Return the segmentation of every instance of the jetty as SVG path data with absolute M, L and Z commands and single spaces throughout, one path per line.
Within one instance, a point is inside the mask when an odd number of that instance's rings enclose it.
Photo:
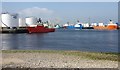
M 27 28 L 23 27 L 25 28 L 19 28 L 21 27 L 17 28 L 12 28 L 6 27 L 8 28 L 0 28 L 0 33 L 28 33 L 28 32 Z

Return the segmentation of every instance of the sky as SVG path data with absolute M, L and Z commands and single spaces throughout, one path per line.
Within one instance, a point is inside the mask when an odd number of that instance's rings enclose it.
M 119 15 L 120 17 L 120 12 L 118 14 L 118 22 L 120 25 L 120 18 Z M 120 11 L 120 6 L 120 2 L 118 2 L 118 11 Z
M 119 2 L 120 0 L 0 0 L 3 2 Z
M 118 22 L 118 2 L 2 2 L 2 12 L 18 13 L 20 17 L 31 17 L 31 16 L 39 18 L 39 17 L 43 19 L 45 21 L 50 20 L 51 22 L 62 24 L 69 22 L 72 23 L 76 23 L 77 19 L 78 20 L 81 22 L 89 22 L 89 18 L 90 20 L 90 22 L 101 22 L 105 23 L 105 24 L 109 22 L 109 19 L 112 19 L 115 23 Z

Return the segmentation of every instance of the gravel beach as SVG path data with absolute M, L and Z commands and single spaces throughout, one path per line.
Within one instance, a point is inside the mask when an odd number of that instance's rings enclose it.
M 18 67 L 23 68 L 45 68 L 43 67 L 48 68 L 118 68 L 118 63 L 117 61 L 105 60 L 95 60 L 86 58 L 82 58 L 82 56 L 66 55 L 61 54 L 57 53 L 36 53 L 38 52 L 32 53 L 24 53 L 18 52 L 16 53 L 2 53 L 2 68 L 8 68 L 6 67 L 15 68 L 20 68 Z

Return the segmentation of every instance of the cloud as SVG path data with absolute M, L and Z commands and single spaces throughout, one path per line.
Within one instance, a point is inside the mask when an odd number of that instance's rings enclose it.
M 61 23 L 61 18 L 56 15 L 57 13 L 54 11 L 47 8 L 31 7 L 33 8 L 27 8 L 20 11 L 18 13 L 20 17 L 31 17 L 32 16 L 33 17 L 42 18 L 43 21 L 49 20 L 53 23 L 57 23 L 55 24 Z
M 21 17 L 27 17 L 31 16 L 38 17 L 46 17 L 50 16 L 55 12 L 46 8 L 33 7 L 31 8 L 27 8 L 22 10 L 18 12 Z

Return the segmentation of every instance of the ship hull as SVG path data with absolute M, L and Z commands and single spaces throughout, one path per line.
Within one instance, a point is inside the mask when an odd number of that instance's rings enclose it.
M 94 26 L 93 28 L 96 30 L 117 30 L 118 27 L 114 25 L 110 25 L 108 26 Z
M 27 27 L 29 33 L 43 33 L 54 32 L 56 30 L 53 28 L 46 28 L 43 26 L 37 26 L 35 27 Z

